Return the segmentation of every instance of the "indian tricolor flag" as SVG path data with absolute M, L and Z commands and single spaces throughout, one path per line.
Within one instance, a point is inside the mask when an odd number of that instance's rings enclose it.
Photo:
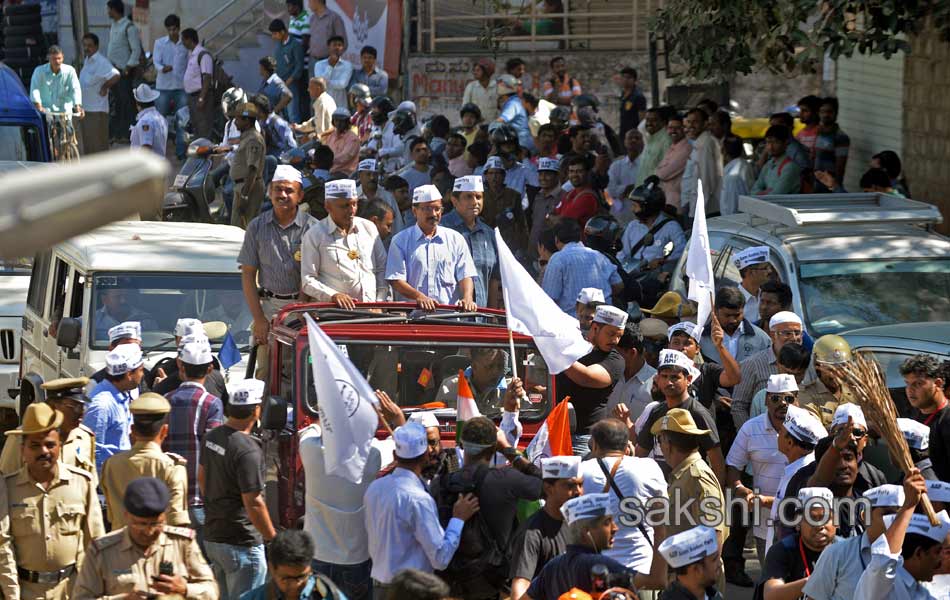
M 457 395 L 457 428 L 456 432 L 457 440 L 461 440 L 461 434 L 464 422 L 470 419 L 481 416 L 480 412 L 475 401 L 473 392 L 462 370 L 459 370 L 458 376 Z
M 568 407 L 569 397 L 566 397 L 552 410 L 527 448 L 526 454 L 529 461 L 536 464 L 542 458 L 554 456 L 569 456 L 573 454 Z

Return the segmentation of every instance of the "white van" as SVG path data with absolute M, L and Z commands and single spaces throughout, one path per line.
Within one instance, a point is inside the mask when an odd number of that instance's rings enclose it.
M 35 257 L 23 325 L 18 412 L 31 402 L 45 398 L 39 384 L 51 378 L 89 376 L 104 367 L 108 344 L 107 330 L 121 321 L 141 321 L 146 367 L 151 369 L 160 359 L 175 355 L 174 327 L 178 319 L 186 317 L 225 322 L 242 353 L 242 361 L 224 372 L 226 381 L 244 380 L 252 319 L 243 296 L 237 257 L 245 235 L 241 228 L 223 225 L 136 221 L 115 223 L 63 242 Z M 220 349 L 221 339 L 211 341 L 216 355 Z

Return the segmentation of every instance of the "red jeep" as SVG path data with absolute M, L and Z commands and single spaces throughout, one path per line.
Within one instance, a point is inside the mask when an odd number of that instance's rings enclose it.
M 311 424 L 315 417 L 317 400 L 313 380 L 307 332 L 302 314 L 309 313 L 363 373 L 373 388 L 384 390 L 408 413 L 421 407 L 435 408 L 441 425 L 443 446 L 455 445 L 455 399 L 440 393 L 443 381 L 470 367 L 472 348 L 489 348 L 503 350 L 505 377 L 510 377 L 509 340 L 504 311 L 480 308 L 477 312 L 465 313 L 454 306 L 440 306 L 433 312 L 423 312 L 413 303 L 360 303 L 355 310 L 342 310 L 331 303 L 289 305 L 273 319 L 269 340 L 269 399 L 265 402 L 262 425 L 273 444 L 276 439 L 279 455 L 277 486 L 280 525 L 294 527 L 304 512 L 304 477 L 297 449 L 297 432 Z M 551 408 L 555 382 L 530 337 L 514 333 L 514 341 L 518 374 L 532 392 L 528 401 L 522 403 L 520 419 L 525 428 L 519 445 L 525 446 L 533 437 Z M 501 405 L 479 404 L 484 415 L 501 421 Z M 445 400 L 443 408 L 436 403 L 437 397 Z M 384 439 L 388 434 L 381 429 L 377 436 Z

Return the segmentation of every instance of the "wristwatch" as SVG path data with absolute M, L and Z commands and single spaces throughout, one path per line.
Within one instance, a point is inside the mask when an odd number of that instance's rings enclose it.
M 508 460 L 512 462 L 522 455 L 513 447 L 508 447 L 503 449 L 499 452 Z

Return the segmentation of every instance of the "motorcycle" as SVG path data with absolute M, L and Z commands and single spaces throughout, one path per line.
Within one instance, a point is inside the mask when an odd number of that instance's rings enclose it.
M 162 208 L 162 221 L 203 222 L 210 223 L 215 221 L 210 208 L 215 199 L 215 187 L 210 174 L 213 166 L 214 144 L 206 138 L 198 138 L 191 142 L 187 151 L 187 158 L 175 178 L 169 192 L 164 196 Z
M 302 184 L 303 198 L 301 202 L 307 204 L 312 215 L 317 218 L 321 218 L 326 215 L 323 201 L 324 197 L 323 193 L 324 185 L 323 180 L 314 176 L 310 158 L 314 149 L 321 145 L 320 141 L 315 138 L 281 154 L 280 163 L 291 165 L 300 171 L 302 176 Z

